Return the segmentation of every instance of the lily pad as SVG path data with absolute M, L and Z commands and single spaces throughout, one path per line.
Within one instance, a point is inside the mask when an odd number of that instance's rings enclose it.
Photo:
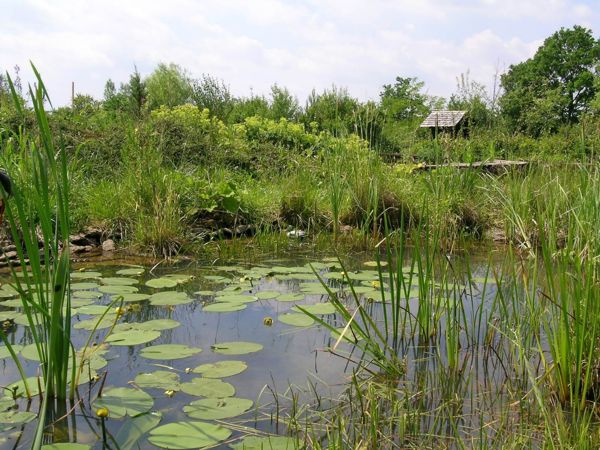
M 101 279 L 102 284 L 106 285 L 121 286 L 127 286 L 137 284 L 139 284 L 138 280 L 134 279 L 135 278 L 121 277 L 107 277 Z
M 162 417 L 161 412 L 147 412 L 127 420 L 121 427 L 115 437 L 119 450 L 131 450 L 135 448 L 142 448 L 137 443 L 142 436 L 149 431 L 157 426 Z
M 177 284 L 181 284 L 186 283 L 197 278 L 193 275 L 187 274 L 167 274 L 169 275 L 164 275 L 164 279 L 165 278 L 171 279 L 177 282 Z
M 114 314 L 109 314 L 101 319 L 99 323 L 97 317 L 84 320 L 74 323 L 73 328 L 78 329 L 82 329 L 90 331 L 94 329 L 100 330 L 105 329 L 111 327 L 114 323 L 116 318 Z
M 138 287 L 133 286 L 123 285 L 106 285 L 104 286 L 100 286 L 98 289 L 100 292 L 113 295 L 124 294 L 134 293 L 139 291 Z
M 239 294 L 228 294 L 224 295 L 219 295 L 215 297 L 215 300 L 219 302 L 238 303 L 250 303 L 254 302 L 258 300 L 257 298 L 252 296 Z
M 0 345 L 0 359 L 3 359 L 11 356 L 6 346 L 2 345 L 1 347 Z M 23 346 L 21 345 L 16 344 L 12 345 L 13 350 L 15 353 L 19 353 L 22 350 Z
M 210 281 L 217 282 L 229 282 L 232 281 L 228 278 L 222 276 L 212 275 L 205 275 L 203 278 Z
M 23 380 L 19 380 L 15 382 L 8 384 L 3 391 L 5 396 L 13 396 L 17 397 L 26 396 L 26 393 Z M 28 377 L 25 381 L 29 389 L 31 396 L 35 396 L 39 394 L 39 389 L 41 381 L 35 376 L 31 376 L 33 377 Z M 41 386 L 43 391 L 44 386 Z
M 201 374 L 206 378 L 223 378 L 239 374 L 240 373 L 247 369 L 247 365 L 244 361 L 230 360 L 214 362 L 201 365 L 193 369 L 193 372 Z
M 42 446 L 40 450 L 90 450 L 91 446 L 86 444 L 74 443 L 56 443 L 52 444 L 47 444 Z
M 117 387 L 119 388 L 110 388 L 103 391 L 102 397 L 96 399 L 93 404 L 95 409 L 104 407 L 108 409 L 110 418 L 121 418 L 127 415 L 132 417 L 150 410 L 154 403 L 152 397 L 144 391 L 131 388 Z
M 214 352 L 227 355 L 240 355 L 252 353 L 259 351 L 263 349 L 262 345 L 257 343 L 242 341 L 234 341 L 232 342 L 227 342 L 215 344 L 211 347 Z
M 199 291 L 193 293 L 196 295 L 203 296 L 214 296 L 216 292 L 215 291 L 207 290 L 203 290 Z
M 135 302 L 148 300 L 151 296 L 149 294 L 137 293 L 124 293 L 126 294 L 115 295 L 111 296 L 111 300 L 114 300 L 120 297 L 122 298 L 123 302 Z
M 94 304 L 90 305 L 87 305 L 77 308 L 77 314 L 92 315 L 101 315 L 108 311 L 107 315 L 115 314 L 114 308 L 109 308 L 108 305 L 101 305 Z
M 137 276 L 143 274 L 146 270 L 142 267 L 130 267 L 132 268 L 127 268 L 121 269 L 116 272 L 117 275 L 132 276 Z
M 161 360 L 171 360 L 187 358 L 201 352 L 201 348 L 195 348 L 182 344 L 164 344 L 162 345 L 156 345 L 142 349 L 140 352 L 140 356 L 148 359 Z
M 150 373 L 142 373 L 137 375 L 134 381 L 139 388 L 154 388 L 167 390 L 168 389 L 176 391 L 179 390 L 179 386 L 180 378 L 178 374 L 174 372 L 160 370 Z
M 146 281 L 145 285 L 149 287 L 156 288 L 171 288 L 177 286 L 177 281 L 173 279 L 165 277 L 161 277 L 159 278 L 151 279 L 147 281 Z
M 15 424 L 26 423 L 31 421 L 37 417 L 37 414 L 28 411 L 8 410 L 9 411 L 0 412 L 0 423 L 5 424 Z
M 137 322 L 121 323 L 116 326 L 114 330 L 115 333 L 119 332 L 123 332 L 131 330 L 142 330 L 161 331 L 178 327 L 180 324 L 179 322 L 171 319 L 154 319 L 144 322 Z
M 77 290 L 72 293 L 73 297 L 85 299 L 97 299 L 102 297 L 104 295 L 100 292 L 96 291 Z
M 205 378 L 193 378 L 189 382 L 180 384 L 181 390 L 186 393 L 192 395 L 210 398 L 218 398 L 231 397 L 235 395 L 235 390 L 234 386 L 219 379 Z
M 305 297 L 305 295 L 304 294 L 292 293 L 286 293 L 288 294 L 284 294 L 277 297 L 276 300 L 282 302 L 296 302 L 303 301 Z
M 220 312 L 218 313 L 227 312 L 233 312 L 242 310 L 246 309 L 247 305 L 243 303 L 223 302 L 217 302 L 204 306 L 202 310 L 205 312 Z
M 196 449 L 214 445 L 227 439 L 231 436 L 231 431 L 222 426 L 200 421 L 191 421 L 189 422 L 180 422 L 167 424 L 154 429 L 150 431 L 149 441 L 156 446 L 168 449 Z
M 290 437 L 280 436 L 268 436 L 264 437 L 254 436 L 246 436 L 243 440 L 230 446 L 234 450 L 294 450 L 297 448 L 296 444 L 296 440 Z
M 26 359 L 33 361 L 40 361 L 38 350 L 36 344 L 30 344 L 23 347 L 20 352 L 21 356 L 25 358 Z
M 187 304 L 192 302 L 192 299 L 188 297 L 186 293 L 174 291 L 163 291 L 150 296 L 150 304 L 158 306 L 173 306 Z
M 367 261 L 363 263 L 364 266 L 371 267 L 378 267 L 378 264 L 380 267 L 384 267 L 387 266 L 388 263 L 385 261 L 379 261 L 379 263 L 376 261 Z
M 310 317 L 304 314 L 294 313 L 284 314 L 279 316 L 278 320 L 283 323 L 294 326 L 301 327 L 308 327 L 314 324 L 314 320 Z
M 255 294 L 256 297 L 261 300 L 274 299 L 280 295 L 281 295 L 281 292 L 273 291 L 260 291 Z
M 207 398 L 193 401 L 188 405 L 184 406 L 183 411 L 189 416 L 194 419 L 211 420 L 217 420 L 235 417 L 247 412 L 253 406 L 253 401 L 241 398 L 231 397 L 229 398 Z
M 309 305 L 302 305 L 301 307 L 308 312 L 315 315 L 322 315 L 335 314 L 336 310 L 333 304 L 329 302 L 324 303 L 320 303 Z M 302 312 L 297 305 L 291 309 L 298 312 Z
M 143 344 L 154 340 L 160 337 L 160 331 L 136 329 L 131 329 L 131 330 L 120 332 L 110 334 L 105 340 L 115 346 L 131 346 Z
M 99 284 L 92 282 L 79 282 L 77 283 L 72 283 L 71 282 L 70 287 L 72 291 L 79 290 L 84 290 L 97 289 L 99 286 Z
M 103 275 L 99 272 L 93 271 L 76 271 L 78 272 L 73 272 L 69 275 L 72 280 L 75 279 L 88 279 L 99 278 Z

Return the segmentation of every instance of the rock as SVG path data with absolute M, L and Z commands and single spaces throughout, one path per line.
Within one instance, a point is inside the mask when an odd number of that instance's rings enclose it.
M 17 252 L 15 251 L 5 251 L 4 253 L 0 254 L 0 261 L 12 260 L 13 259 L 17 258 Z
M 115 251 L 115 244 L 113 240 L 112 239 L 108 239 L 102 243 L 102 251 L 105 252 L 111 252 Z
M 80 246 L 76 245 L 70 245 L 70 250 L 72 254 L 77 254 L 89 252 L 93 250 L 95 246 L 89 245 L 84 245 Z

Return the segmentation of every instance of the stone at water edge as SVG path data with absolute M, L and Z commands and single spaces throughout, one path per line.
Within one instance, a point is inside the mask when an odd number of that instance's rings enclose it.
M 116 249 L 114 241 L 112 239 L 108 239 L 102 243 L 102 248 L 103 252 L 112 252 Z

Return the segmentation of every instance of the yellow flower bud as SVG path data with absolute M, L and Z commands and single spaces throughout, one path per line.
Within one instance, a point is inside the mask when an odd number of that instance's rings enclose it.
M 273 322 L 273 319 L 270 317 L 266 317 L 263 319 L 263 323 L 264 325 L 269 327 L 272 326 Z
M 107 408 L 103 407 L 96 410 L 96 416 L 101 418 L 105 418 L 109 416 L 109 411 Z

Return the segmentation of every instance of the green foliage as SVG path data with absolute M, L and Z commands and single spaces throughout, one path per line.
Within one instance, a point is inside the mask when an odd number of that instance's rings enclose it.
M 353 132 L 354 113 L 359 101 L 352 97 L 345 88 L 339 88 L 334 85 L 330 90 L 324 90 L 322 94 L 317 94 L 315 90 L 309 95 L 302 120 L 306 126 L 319 130 L 327 131 L 336 136 L 344 136 Z
M 169 65 L 162 63 L 145 79 L 145 85 L 147 92 L 147 106 L 150 111 L 161 106 L 172 107 L 178 106 L 192 101 L 193 93 L 192 85 L 189 75 L 182 68 L 175 64 L 171 63 Z
M 532 59 L 510 67 L 508 72 L 501 77 L 501 83 L 505 92 L 500 101 L 503 113 L 512 129 L 529 133 L 536 136 L 545 131 L 555 132 L 563 124 L 572 124 L 578 121 L 582 113 L 588 110 L 590 103 L 597 93 L 594 84 L 594 73 L 600 61 L 600 41 L 594 38 L 591 31 L 579 26 L 575 26 L 571 29 L 562 29 L 547 38 Z
M 192 81 L 192 99 L 195 105 L 201 110 L 208 109 L 211 115 L 226 123 L 234 107 L 234 100 L 227 85 L 222 81 L 209 75 L 203 75 L 201 79 Z
M 270 118 L 277 120 L 282 119 L 290 120 L 294 120 L 298 118 L 300 114 L 300 108 L 298 100 L 284 87 L 280 87 L 276 84 L 271 87 Z

